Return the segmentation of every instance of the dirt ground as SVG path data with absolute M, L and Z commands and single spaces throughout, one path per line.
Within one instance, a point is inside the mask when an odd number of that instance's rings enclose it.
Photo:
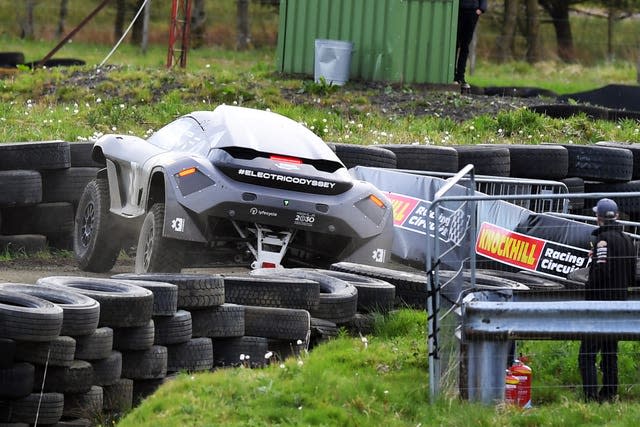
M 123 258 L 119 259 L 113 269 L 106 273 L 91 273 L 80 270 L 73 256 L 54 254 L 49 258 L 31 257 L 17 258 L 10 261 L 0 261 L 0 283 L 6 282 L 34 284 L 39 278 L 53 276 L 63 276 L 96 277 L 108 278 L 112 275 L 122 273 L 130 273 L 134 272 L 134 258 Z M 225 267 L 197 268 L 183 269 L 183 273 L 222 274 L 246 274 L 249 270 L 243 267 L 237 267 L 227 266 Z

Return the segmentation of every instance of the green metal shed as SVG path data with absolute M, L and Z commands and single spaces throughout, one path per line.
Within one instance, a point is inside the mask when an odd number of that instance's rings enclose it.
M 458 4 L 458 0 L 280 0 L 280 19 L 277 52 L 277 70 L 286 73 L 302 73 L 313 76 L 314 68 L 314 43 L 316 39 L 330 39 L 354 42 L 349 78 L 404 83 L 449 83 L 453 82 Z

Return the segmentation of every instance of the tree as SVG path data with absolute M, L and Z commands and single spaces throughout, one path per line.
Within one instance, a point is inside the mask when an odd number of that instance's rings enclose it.
M 36 0 L 26 0 L 25 4 L 26 8 L 26 13 L 25 18 L 22 24 L 21 33 L 21 38 L 32 39 L 34 38 L 34 18 L 33 14 L 35 6 Z
M 249 47 L 251 39 L 250 29 L 249 22 L 249 0 L 237 0 L 237 25 L 238 29 L 237 48 L 240 50 L 245 50 Z
M 557 45 L 557 50 L 559 58 L 565 62 L 573 62 L 575 59 L 575 53 L 571 28 L 569 17 L 569 10 L 571 5 L 583 2 L 583 0 L 539 0 L 540 4 L 550 16 L 556 33 Z
M 61 0 L 60 4 L 60 8 L 58 26 L 56 31 L 56 35 L 58 38 L 62 36 L 64 34 L 64 30 L 66 18 L 68 13 L 68 0 Z
M 191 47 L 196 48 L 201 47 L 205 42 L 205 36 L 207 20 L 206 18 L 205 1 L 203 0 L 193 0 L 190 27 L 191 43 Z
M 535 63 L 539 61 L 540 50 L 539 47 L 539 22 L 540 24 L 538 5 L 536 0 L 526 0 L 527 20 L 526 32 L 527 44 L 527 62 L 531 63 Z
M 496 58 L 498 62 L 505 62 L 512 59 L 515 45 L 515 37 L 518 11 L 520 4 L 520 0 L 504 0 L 504 8 L 503 23 L 501 32 L 496 41 Z

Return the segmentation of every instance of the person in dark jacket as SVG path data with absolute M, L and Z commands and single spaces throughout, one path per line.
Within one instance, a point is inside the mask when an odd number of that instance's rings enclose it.
M 595 210 L 599 227 L 591 233 L 593 237 L 588 279 L 585 288 L 585 299 L 591 301 L 627 300 L 628 287 L 635 285 L 636 252 L 633 242 L 630 237 L 623 233 L 622 227 L 617 221 L 619 213 L 617 205 L 613 200 L 605 198 L 598 201 Z M 617 360 L 618 342 L 615 337 L 587 337 L 582 340 L 579 352 L 578 362 L 583 383 L 584 398 L 588 401 L 611 401 L 617 396 L 618 376 Z M 601 354 L 602 386 L 599 392 L 596 364 L 597 353 Z
M 458 18 L 457 38 L 456 45 L 457 51 L 455 67 L 454 80 L 456 83 L 461 85 L 461 90 L 466 90 L 470 89 L 470 85 L 465 80 L 465 75 L 466 65 L 469 53 L 469 46 L 472 40 L 479 16 L 487 10 L 487 0 L 460 0 Z

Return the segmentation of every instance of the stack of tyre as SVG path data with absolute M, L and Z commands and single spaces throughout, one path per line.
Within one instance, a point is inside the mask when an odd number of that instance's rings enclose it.
M 62 141 L 7 143 L 0 144 L 0 251 L 10 250 L 31 253 L 46 249 L 46 246 L 63 249 L 71 249 L 75 209 L 86 183 L 94 177 L 100 165 L 91 160 L 90 153 L 93 143 L 70 143 Z
M 473 164 L 476 175 L 558 181 L 566 185 L 570 193 L 598 192 L 613 193 L 640 191 L 640 144 L 602 141 L 592 145 L 562 144 L 519 145 L 499 144 L 462 145 L 443 146 L 398 144 L 367 146 L 345 144 L 332 144 L 339 158 L 350 168 L 356 165 L 442 173 L 455 173 L 468 164 Z M 632 197 L 614 198 L 629 219 L 635 220 L 640 217 L 640 199 Z M 572 198 L 568 207 L 572 213 L 582 214 L 585 204 L 584 198 Z

